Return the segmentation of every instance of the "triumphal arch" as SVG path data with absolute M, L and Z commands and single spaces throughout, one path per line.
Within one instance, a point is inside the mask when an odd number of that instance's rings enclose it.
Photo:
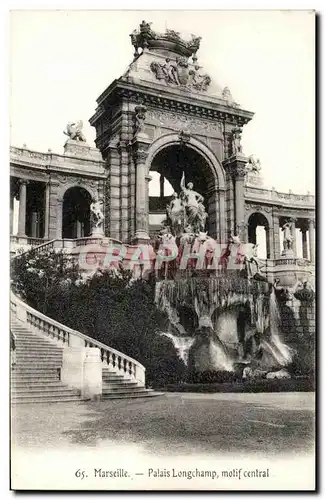
M 66 138 L 63 154 L 32 151 L 26 146 L 10 148 L 11 177 L 11 229 L 16 219 L 16 231 L 11 238 L 13 246 L 38 245 L 47 241 L 74 241 L 96 236 L 110 238 L 129 244 L 150 242 L 158 232 L 172 197 L 172 192 L 165 193 L 166 181 L 176 193 L 180 192 L 182 182 L 203 195 L 203 203 L 207 216 L 205 229 L 217 242 L 226 242 L 230 234 L 237 234 L 243 242 L 256 243 L 261 227 L 265 241 L 265 254 L 270 272 L 277 272 L 284 277 L 289 264 L 293 270 L 312 269 L 315 260 L 314 197 L 308 194 L 281 193 L 274 188 L 266 190 L 262 184 L 263 164 L 253 155 L 243 151 L 241 140 L 243 128 L 253 117 L 253 112 L 243 109 L 236 101 L 228 87 L 222 87 L 201 67 L 198 57 L 201 38 L 193 35 L 187 40 L 171 29 L 162 34 L 154 31 L 149 23 L 144 21 L 129 35 L 134 51 L 133 60 L 121 77 L 113 81 L 97 99 L 97 107 L 89 122 L 96 129 L 95 149 L 89 146 L 82 130 L 82 121 L 69 122 L 65 130 Z M 150 182 L 159 175 L 159 195 L 150 196 Z

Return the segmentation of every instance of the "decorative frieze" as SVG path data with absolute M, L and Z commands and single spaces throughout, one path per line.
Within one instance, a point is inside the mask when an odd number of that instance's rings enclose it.
M 177 129 L 185 129 L 194 134 L 198 134 L 201 132 L 215 135 L 222 136 L 222 123 L 209 120 L 202 120 L 202 119 L 175 112 L 156 110 L 148 110 L 146 114 L 146 120 L 157 125 L 167 127 L 173 130 Z
M 270 213 L 272 212 L 272 208 L 271 206 L 259 205 L 245 205 L 245 211 L 248 212 L 252 211 L 257 212 L 263 212 Z

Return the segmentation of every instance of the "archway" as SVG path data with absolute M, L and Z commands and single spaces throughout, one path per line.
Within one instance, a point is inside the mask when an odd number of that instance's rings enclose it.
M 179 193 L 181 189 L 180 184 L 183 172 L 185 173 L 185 183 L 192 182 L 194 186 L 194 190 L 200 193 L 204 198 L 204 203 L 206 211 L 208 215 L 206 229 L 212 237 L 222 237 L 222 232 L 219 227 L 219 198 L 217 195 L 219 184 L 218 176 L 209 163 L 207 159 L 189 144 L 181 144 L 178 140 L 177 144 L 167 144 L 160 148 L 151 159 L 150 170 L 151 173 L 158 173 L 159 178 L 154 174 L 149 191 L 149 221 L 158 221 L 158 215 L 162 214 L 159 221 L 160 225 L 166 211 L 166 207 L 171 199 L 171 195 L 173 191 Z M 149 230 L 151 234 L 158 229 L 150 223 Z M 152 196 L 153 192 L 157 193 L 157 182 L 159 182 L 159 195 Z M 166 194 L 166 186 L 168 190 Z
M 259 258 L 270 258 L 270 248 L 269 227 L 269 223 L 266 217 L 262 213 L 256 212 L 251 214 L 248 220 L 248 243 L 258 244 L 257 250 L 257 254 Z
M 91 196 L 86 189 L 79 187 L 72 187 L 67 190 L 64 195 L 63 202 L 62 238 L 74 239 L 75 238 L 86 237 L 90 235 L 91 228 L 90 219 L 90 212 Z

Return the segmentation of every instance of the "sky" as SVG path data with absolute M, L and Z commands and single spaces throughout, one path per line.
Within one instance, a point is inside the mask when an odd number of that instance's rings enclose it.
M 242 141 L 244 153 L 248 155 L 254 153 L 260 159 L 265 186 L 287 192 L 291 190 L 298 193 L 314 192 L 315 152 L 314 74 L 315 70 L 314 35 L 314 15 L 306 11 L 71 11 L 15 11 L 11 13 L 10 40 L 10 145 L 21 146 L 25 143 L 30 149 L 62 153 L 66 137 L 62 133 L 68 121 L 82 119 L 88 143 L 94 147 L 95 130 L 87 122 L 96 109 L 96 99 L 109 84 L 123 73 L 132 61 L 134 51 L 128 35 L 144 20 L 151 22 L 153 30 L 162 31 L 167 27 L 186 34 L 193 33 L 202 37 L 198 58 L 205 70 L 221 87 L 228 86 L 237 102 L 244 108 L 255 113 L 253 120 L 244 127 Z

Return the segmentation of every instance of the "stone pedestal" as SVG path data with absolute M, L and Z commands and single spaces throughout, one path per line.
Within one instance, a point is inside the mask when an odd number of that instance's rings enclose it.
M 98 399 L 102 393 L 102 366 L 100 354 L 100 349 L 96 348 L 88 348 L 76 346 L 64 347 L 62 360 L 61 381 L 69 387 L 79 391 L 83 399 Z
M 290 259 L 295 258 L 295 254 L 293 250 L 294 249 L 285 249 L 281 252 L 281 256 L 282 258 L 286 258 Z
M 100 226 L 98 227 L 93 227 L 91 233 L 90 237 L 103 238 L 104 236 L 104 232 L 102 227 Z
M 83 157 L 89 157 L 94 160 L 98 161 L 102 161 L 102 157 L 100 152 L 98 149 L 90 147 L 86 142 L 68 139 L 64 146 L 64 155 L 70 156 Z
M 61 381 L 66 385 L 71 388 L 75 389 L 82 392 L 83 384 L 83 367 L 86 355 L 85 348 L 77 347 L 66 347 L 63 351 L 62 360 L 61 377 Z
M 83 368 L 83 379 L 82 398 L 87 399 L 96 400 L 100 398 L 102 394 L 102 366 L 100 352 L 100 348 L 87 348 Z

